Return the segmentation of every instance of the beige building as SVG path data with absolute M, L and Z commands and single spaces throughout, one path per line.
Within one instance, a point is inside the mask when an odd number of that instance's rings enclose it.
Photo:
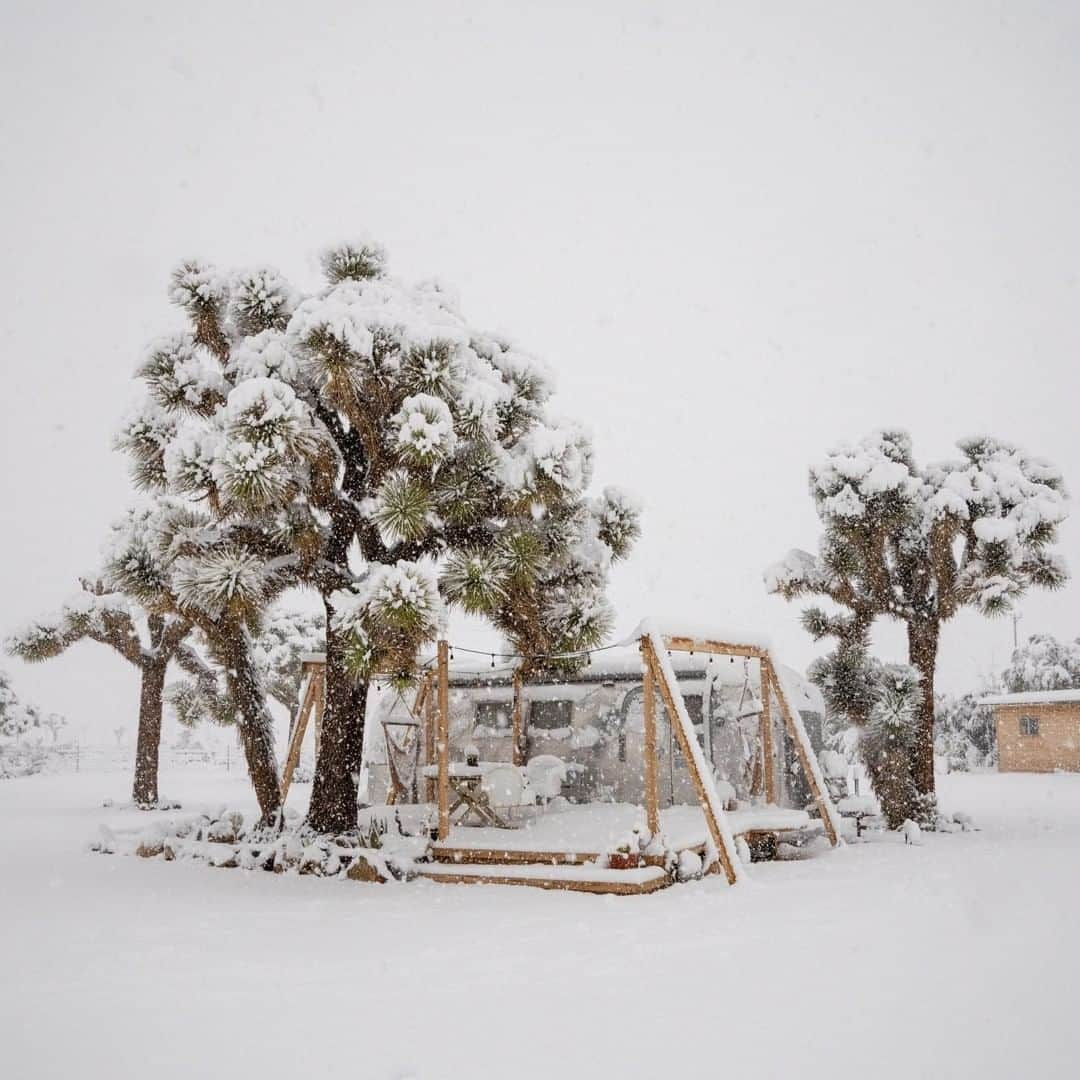
M 1026 692 L 988 696 L 980 702 L 993 708 L 999 754 L 999 772 L 1041 772 L 1064 771 L 1080 772 L 1080 689 Z

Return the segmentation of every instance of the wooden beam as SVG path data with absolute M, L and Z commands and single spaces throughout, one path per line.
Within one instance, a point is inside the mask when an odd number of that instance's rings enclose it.
M 417 867 L 417 875 L 443 884 L 489 884 L 537 887 L 545 890 L 570 891 L 595 894 L 640 895 L 651 893 L 670 886 L 673 880 L 667 875 L 660 875 L 642 882 L 627 882 L 615 880 L 570 880 L 554 878 L 526 877 L 512 876 L 509 872 L 501 874 L 495 871 L 480 874 L 437 872 L 434 868 Z
M 643 664 L 644 768 L 644 798 L 648 830 L 654 837 L 660 834 L 658 771 L 658 755 L 655 700 L 656 689 L 651 656 L 651 652 L 647 652 L 648 642 L 646 638 L 641 638 L 641 648 Z
M 435 694 L 433 686 L 434 674 L 430 672 L 424 677 L 427 690 L 424 700 L 425 765 L 436 765 L 436 724 L 435 720 L 436 706 Z M 425 802 L 434 803 L 437 797 L 437 782 L 435 777 L 426 777 L 425 782 Z
M 323 720 L 326 697 L 326 668 L 324 664 L 314 672 L 316 692 L 313 710 L 315 746 L 315 759 L 317 764 L 321 747 Z
M 512 734 L 512 764 L 519 767 L 525 764 L 526 756 L 526 750 L 524 738 L 522 700 L 522 679 L 520 670 L 515 670 L 513 677 Z
M 829 840 L 834 848 L 840 842 L 834 820 L 835 810 L 828 795 L 819 779 L 815 756 L 800 718 L 796 717 L 770 658 L 766 656 L 762 662 L 763 671 L 767 672 L 778 702 L 787 732 L 794 744 Z
M 299 758 L 311 711 L 315 703 L 316 683 L 319 676 L 317 665 L 305 662 L 302 666 L 302 671 L 306 676 L 305 692 L 292 731 L 281 782 L 281 802 L 285 802 Z
M 643 654 L 651 667 L 690 774 L 693 781 L 706 822 L 726 878 L 729 884 L 735 884 L 737 877 L 734 860 L 738 854 L 728 850 L 725 838 L 714 814 L 692 749 L 687 739 L 695 737 L 692 730 L 688 734 L 680 721 L 674 695 L 680 692 L 677 687 L 670 686 L 649 639 L 643 636 L 641 643 Z
M 437 786 L 438 814 L 438 839 L 443 842 L 448 838 L 449 832 L 449 714 L 448 657 L 448 644 L 446 640 L 439 640 L 437 647 L 437 727 L 436 747 L 438 769 Z
M 663 638 L 666 649 L 675 652 L 699 652 L 709 654 L 756 658 L 766 655 L 766 651 L 757 646 L 680 636 L 667 636 Z
M 759 666 L 762 712 L 760 722 L 761 751 L 765 799 L 768 804 L 776 804 L 776 767 L 771 714 L 771 698 L 769 678 L 763 661 Z

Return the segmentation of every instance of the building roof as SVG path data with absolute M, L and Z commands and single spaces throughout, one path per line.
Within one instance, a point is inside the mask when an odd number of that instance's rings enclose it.
M 980 699 L 979 704 L 992 706 L 1001 705 L 1046 704 L 1065 703 L 1080 703 L 1080 687 L 1068 689 L 1045 691 L 1026 691 L 1013 693 L 989 695 Z

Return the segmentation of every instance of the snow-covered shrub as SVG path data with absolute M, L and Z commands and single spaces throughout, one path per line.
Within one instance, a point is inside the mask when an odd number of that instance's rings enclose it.
M 1012 655 L 1009 666 L 1003 671 L 1002 679 L 1007 690 L 1013 692 L 1071 689 L 1080 687 L 1080 638 L 1073 641 L 1060 641 L 1050 634 L 1036 634 L 1029 637 Z
M 0 669 L 0 779 L 29 775 L 41 771 L 47 759 L 47 753 L 41 743 L 41 728 L 48 726 L 38 706 L 21 702 L 12 688 L 8 674 Z M 53 723 L 63 724 L 63 719 L 54 715 Z
M 941 694 L 936 696 L 935 707 L 936 733 L 936 753 L 946 758 L 950 770 L 963 771 L 997 765 L 996 728 L 991 707 L 978 705 L 978 696 L 974 694 L 955 696 Z

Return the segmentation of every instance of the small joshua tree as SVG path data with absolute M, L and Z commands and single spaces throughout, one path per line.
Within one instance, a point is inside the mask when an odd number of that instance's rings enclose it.
M 141 679 L 133 796 L 136 807 L 150 810 L 158 805 L 158 772 L 164 683 L 169 663 L 177 663 L 198 678 L 207 678 L 209 670 L 187 640 L 194 625 L 186 618 L 139 610 L 126 597 L 108 588 L 101 579 L 82 580 L 82 592 L 67 601 L 58 612 L 35 619 L 5 640 L 7 652 L 34 663 L 58 656 L 76 643 L 87 640 L 108 646 L 139 670 Z
M 858 646 L 879 616 L 906 624 L 909 662 L 919 673 L 921 696 L 912 751 L 913 782 L 920 795 L 933 802 L 934 680 L 942 624 L 968 606 L 990 616 L 1005 612 L 1031 587 L 1058 588 L 1068 578 L 1064 563 L 1052 548 L 1068 507 L 1058 469 L 994 438 L 977 438 L 961 441 L 959 459 L 918 467 L 907 433 L 883 430 L 855 444 L 839 446 L 810 471 L 810 488 L 824 529 L 817 556 L 796 549 L 766 572 L 766 588 L 791 600 L 808 594 L 832 601 L 840 615 L 810 607 L 802 620 L 814 638 L 848 642 L 853 667 Z
M 187 669 L 201 684 L 200 696 L 208 702 L 220 696 L 216 672 L 222 673 L 228 707 L 237 724 L 250 777 L 265 825 L 272 825 L 279 817 L 281 803 L 273 741 L 273 726 L 254 653 L 253 634 L 258 632 L 262 613 L 282 591 L 297 582 L 290 567 L 267 568 L 259 532 L 215 524 L 210 517 L 180 500 L 158 499 L 153 505 L 133 510 L 116 529 L 105 572 L 108 581 L 151 613 L 188 619 L 200 633 L 213 669 Z
M 243 577 L 252 631 L 282 588 L 301 583 L 318 591 L 326 611 L 327 697 L 309 821 L 320 832 L 353 828 L 368 684 L 374 672 L 410 679 L 418 649 L 439 632 L 445 601 L 488 617 L 530 658 L 595 646 L 609 629 L 611 615 L 603 597 L 610 562 L 626 553 L 637 532 L 637 507 L 612 488 L 590 499 L 591 447 L 578 426 L 555 422 L 546 409 L 551 382 L 541 365 L 508 342 L 468 326 L 446 288 L 431 284 L 409 285 L 387 276 L 381 247 L 364 239 L 324 252 L 325 287 L 302 297 L 272 268 L 224 274 L 203 263 L 185 262 L 173 276 L 171 297 L 188 315 L 189 329 L 153 344 L 141 372 L 149 398 L 126 423 L 119 442 L 132 455 L 136 482 L 196 506 L 203 537 L 229 535 L 228 568 L 210 546 L 191 545 L 192 528 L 176 534 L 187 563 L 175 590 L 192 619 L 208 598 L 217 608 L 220 592 L 192 586 L 202 577 L 229 591 Z

